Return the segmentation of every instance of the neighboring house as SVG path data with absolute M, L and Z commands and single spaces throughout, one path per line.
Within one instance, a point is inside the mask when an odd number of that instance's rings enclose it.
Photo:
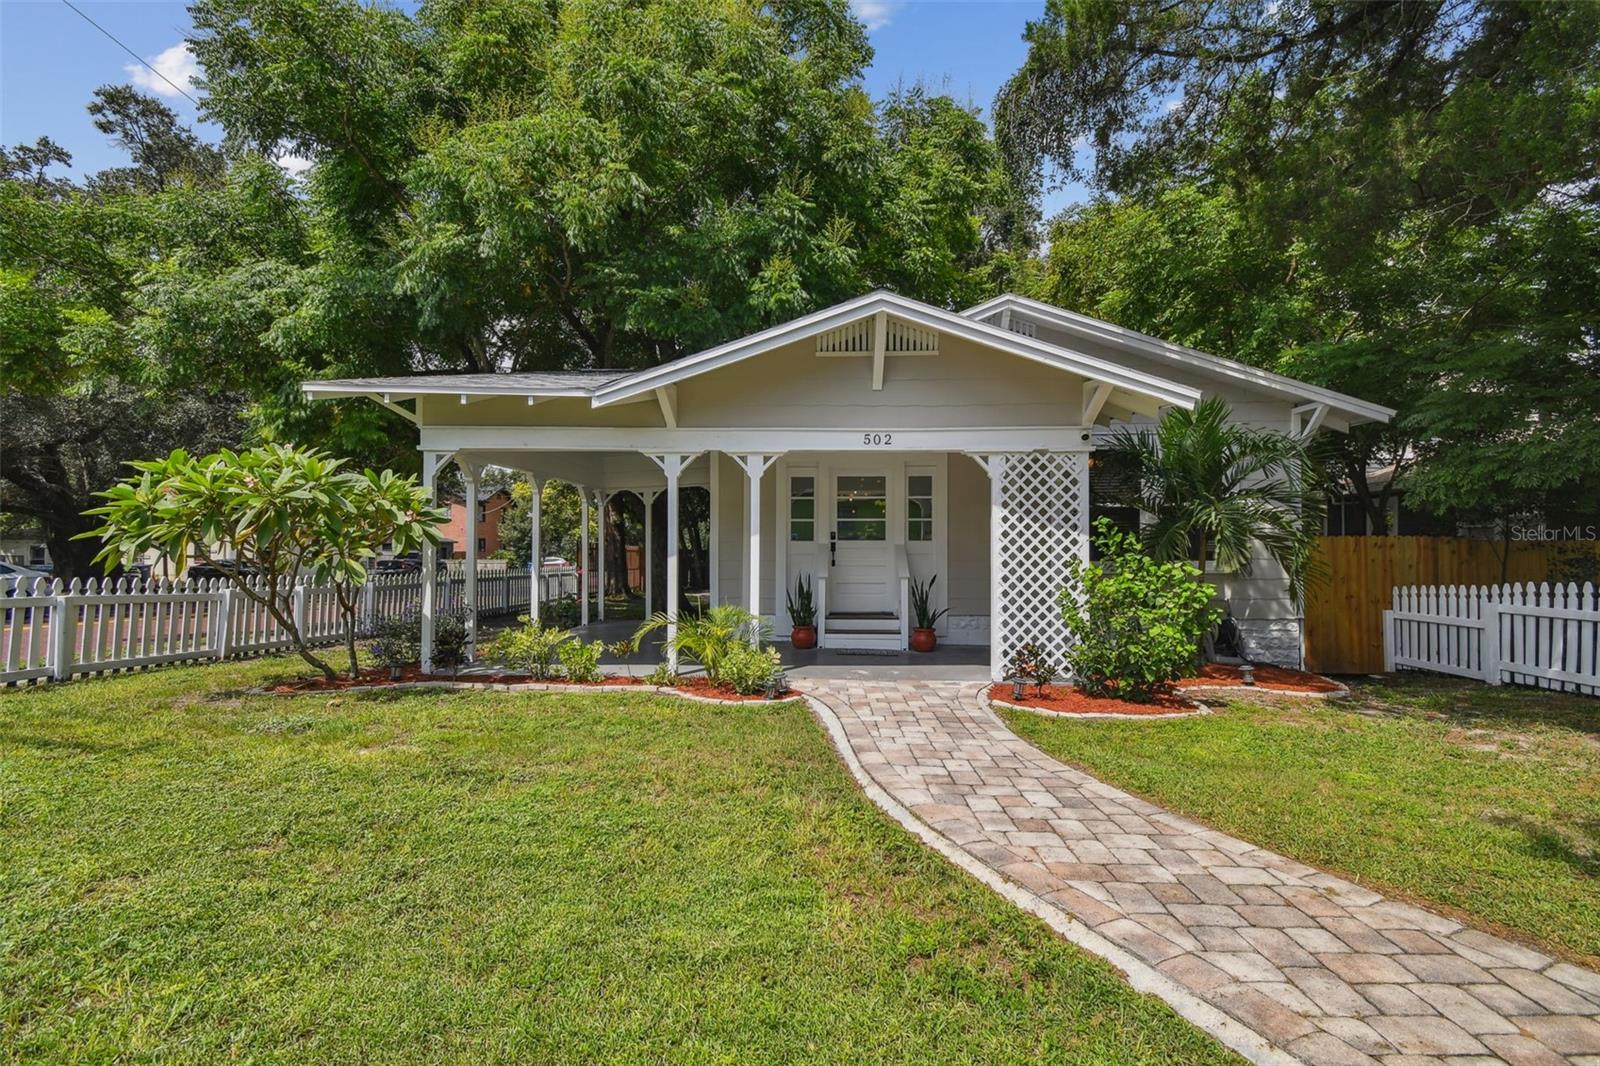
M 1018 644 L 1033 640 L 1059 657 L 1067 643 L 1057 603 L 1069 558 L 1088 555 L 1095 444 L 1117 424 L 1151 422 L 1169 407 L 1192 407 L 1205 395 L 1222 395 L 1240 422 L 1304 435 L 1392 417 L 1384 407 L 1020 297 L 1005 295 L 958 314 L 881 290 L 652 369 L 641 370 L 423 376 L 307 382 L 311 398 L 368 397 L 418 424 L 426 478 L 453 456 L 469 473 L 490 464 L 572 483 L 592 493 L 634 492 L 650 499 L 665 489 L 701 485 L 710 491 L 712 597 L 751 606 L 786 636 L 785 593 L 802 574 L 814 581 L 824 647 L 904 648 L 907 581 L 938 576 L 933 599 L 950 610 L 939 629 L 947 642 L 987 645 L 995 677 Z M 1280 570 L 1263 554 L 1249 575 L 1215 574 L 1254 658 L 1293 665 L 1301 660 L 1301 623 Z M 669 587 L 675 587 L 676 512 L 670 509 L 667 530 Z
M 20 530 L 0 538 L 0 560 L 31 569 L 50 568 L 51 561 L 47 548 L 39 531 L 35 530 Z
M 484 560 L 501 548 L 500 523 L 512 499 L 510 491 L 504 488 L 478 487 L 475 492 L 477 513 L 476 519 L 477 556 Z M 461 498 L 448 499 L 449 519 L 442 529 L 442 537 L 451 544 L 451 558 L 464 558 L 468 532 L 468 519 L 466 505 Z

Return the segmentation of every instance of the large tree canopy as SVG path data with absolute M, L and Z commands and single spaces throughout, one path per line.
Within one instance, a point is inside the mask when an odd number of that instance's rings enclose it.
M 1381 493 L 1364 476 L 1370 466 L 1417 463 L 1410 485 L 1419 499 L 1491 515 L 1600 498 L 1600 4 L 1447 0 L 1437 3 L 1222 0 L 1191 4 L 1050 0 L 1044 19 L 1029 26 L 1030 56 L 997 102 L 999 142 L 1015 172 L 1036 183 L 1049 168 L 1092 179 L 1104 199 L 1056 221 L 1040 295 L 1072 307 L 1394 405 L 1402 412 L 1391 430 L 1365 429 L 1343 440 L 1343 471 L 1378 513 Z
M 518 0 L 432 0 L 409 15 L 347 0 L 201 0 L 192 46 L 205 70 L 205 110 L 223 124 L 233 145 L 312 159 L 307 185 L 317 261 L 290 279 L 293 308 L 274 330 L 281 345 L 326 357 L 329 369 L 354 372 L 634 366 L 659 362 L 883 284 L 951 306 L 980 296 L 994 250 L 1018 232 L 1016 198 L 980 119 L 949 101 L 911 90 L 878 108 L 862 91 L 858 78 L 871 53 L 844 0 L 786 0 L 761 6 L 730 0 L 527 4 Z

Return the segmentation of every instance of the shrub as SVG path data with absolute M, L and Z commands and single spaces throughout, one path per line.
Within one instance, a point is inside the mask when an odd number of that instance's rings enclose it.
M 559 655 L 564 670 L 568 679 L 575 682 L 596 682 L 601 680 L 603 676 L 600 669 L 601 658 L 606 646 L 601 640 L 588 643 L 576 640 L 560 644 Z
M 435 620 L 433 645 L 432 664 L 436 671 L 448 671 L 453 674 L 468 660 L 466 615 L 459 612 L 449 612 L 438 615 Z M 418 623 L 419 634 L 418 639 L 420 648 L 420 619 Z
M 530 616 L 519 616 L 519 626 L 503 630 L 485 648 L 486 655 L 510 669 L 529 672 L 535 679 L 543 680 L 552 676 L 563 645 L 573 639 L 573 633 L 533 622 Z
M 394 670 L 416 664 L 420 658 L 420 620 L 413 611 L 400 615 L 383 618 L 374 623 L 368 632 L 372 640 L 371 652 L 380 663 Z
M 758 644 L 770 637 L 770 628 L 763 625 L 747 610 L 736 605 L 722 604 L 711 608 L 700 615 L 679 617 L 674 647 L 679 655 L 700 664 L 713 684 L 724 683 L 722 663 L 730 651 L 741 646 L 748 647 L 753 640 Z M 637 651 L 646 636 L 659 629 L 664 630 L 669 625 L 665 613 L 657 613 L 643 623 L 633 637 L 633 648 Z
M 748 644 L 739 644 L 726 652 L 720 663 L 721 683 L 731 685 L 736 692 L 747 695 L 764 692 L 771 681 L 782 669 L 778 651 L 773 647 L 758 648 Z
M 1117 530 L 1107 519 L 1096 522 L 1096 541 L 1103 557 L 1099 564 L 1072 559 L 1067 568 L 1079 595 L 1070 586 L 1059 595 L 1066 627 L 1073 641 L 1066 660 L 1080 690 L 1093 695 L 1108 695 L 1145 703 L 1176 679 L 1195 673 L 1199 641 L 1220 618 L 1220 610 L 1211 606 L 1213 591 L 1193 565 L 1179 561 L 1158 564 L 1145 553 L 1137 538 Z
M 581 610 L 577 596 L 566 596 L 540 604 L 540 622 L 545 626 L 560 629 L 569 629 L 579 625 L 581 618 Z
M 661 661 L 645 678 L 646 682 L 652 685 L 668 687 L 676 685 L 680 678 L 670 667 L 666 661 Z

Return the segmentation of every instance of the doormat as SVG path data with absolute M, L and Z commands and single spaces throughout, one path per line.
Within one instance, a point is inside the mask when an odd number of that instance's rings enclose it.
M 863 649 L 837 648 L 830 650 L 837 654 L 844 656 L 889 657 L 897 657 L 901 652 L 889 649 Z

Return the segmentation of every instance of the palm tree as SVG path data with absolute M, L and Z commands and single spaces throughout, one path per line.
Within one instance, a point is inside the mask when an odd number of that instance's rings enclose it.
M 1152 429 L 1121 429 L 1103 454 L 1132 472 L 1117 502 L 1155 516 L 1142 535 L 1148 552 L 1159 560 L 1190 559 L 1203 570 L 1208 556 L 1214 554 L 1218 570 L 1249 573 L 1253 547 L 1257 542 L 1286 571 L 1292 600 L 1301 603 L 1325 509 L 1319 465 L 1302 441 L 1279 432 L 1248 427 L 1232 421 L 1226 401 L 1213 396 L 1191 410 L 1172 410 Z

